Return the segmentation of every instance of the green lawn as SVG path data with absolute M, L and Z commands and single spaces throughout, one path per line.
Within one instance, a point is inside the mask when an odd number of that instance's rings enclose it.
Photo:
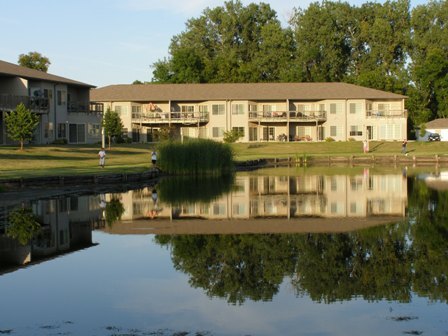
M 99 145 L 72 146 L 70 145 L 26 146 L 22 152 L 16 147 L 5 146 L 0 148 L 0 179 L 24 177 L 51 176 L 89 174 L 136 172 L 144 171 L 151 166 L 150 155 L 153 146 L 148 144 L 133 144 L 129 145 L 117 145 L 107 150 L 106 168 L 102 169 L 98 167 L 98 157 Z M 243 143 L 233 144 L 235 159 L 241 161 L 262 158 L 278 158 L 304 156 L 340 156 L 363 155 L 362 148 L 362 142 L 354 142 L 290 143 Z M 445 155 L 448 151 L 448 142 L 409 142 L 407 149 L 411 155 L 421 156 L 438 154 Z M 370 142 L 370 154 L 382 156 L 401 154 L 401 142 Z

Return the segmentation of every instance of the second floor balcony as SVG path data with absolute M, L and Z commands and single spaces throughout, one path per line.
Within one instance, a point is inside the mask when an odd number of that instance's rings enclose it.
M 86 101 L 69 101 L 67 105 L 67 111 L 70 113 L 103 113 L 103 104 L 101 103 L 94 103 Z
M 286 121 L 307 122 L 311 121 L 316 122 L 323 122 L 327 120 L 326 111 L 304 111 L 300 112 L 296 111 L 255 111 L 253 112 L 249 112 L 249 120 L 253 121 L 272 122 Z
M 366 113 L 366 117 L 371 118 L 407 118 L 407 110 L 403 109 L 405 110 L 368 110 Z
M 5 94 L 0 94 L 0 110 L 11 111 L 15 110 L 20 103 L 23 103 L 31 112 L 39 114 L 44 114 L 49 112 L 49 99 L 44 97 L 34 97 L 24 96 Z
M 209 112 L 151 112 L 149 113 L 132 113 L 132 118 L 133 122 L 154 123 L 152 124 L 169 123 L 188 124 L 201 123 L 205 123 L 209 121 Z

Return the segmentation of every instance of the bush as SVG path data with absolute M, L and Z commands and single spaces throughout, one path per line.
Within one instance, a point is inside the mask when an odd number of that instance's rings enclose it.
M 224 133 L 223 141 L 226 143 L 232 143 L 236 142 L 239 138 L 243 137 L 243 133 L 235 129 L 231 129 L 233 130 L 225 132 Z
M 67 144 L 67 139 L 56 139 L 58 140 L 54 140 L 52 143 L 52 144 L 59 145 L 63 145 Z
M 334 142 L 335 141 L 334 138 L 330 137 L 328 137 L 324 140 L 327 142 Z
M 165 173 L 183 175 L 187 174 L 202 175 L 206 174 L 217 175 L 231 171 L 233 167 L 233 153 L 230 145 L 213 141 L 213 140 L 196 139 L 183 142 L 185 143 L 175 142 L 165 142 L 159 145 L 158 150 L 159 152 L 158 165 Z

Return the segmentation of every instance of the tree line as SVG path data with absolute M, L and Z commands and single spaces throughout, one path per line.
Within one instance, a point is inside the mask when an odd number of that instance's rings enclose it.
M 312 3 L 305 9 L 293 8 L 287 27 L 283 27 L 274 10 L 266 3 L 243 5 L 240 0 L 231 0 L 218 7 L 205 9 L 199 17 L 187 20 L 185 30 L 172 38 L 169 48 L 169 56 L 153 63 L 153 83 L 233 83 L 266 82 L 345 82 L 406 95 L 411 127 L 436 118 L 448 117 L 448 1 L 431 1 L 411 9 L 409 0 L 386 1 L 383 5 L 372 1 L 356 7 L 345 2 L 325 1 Z

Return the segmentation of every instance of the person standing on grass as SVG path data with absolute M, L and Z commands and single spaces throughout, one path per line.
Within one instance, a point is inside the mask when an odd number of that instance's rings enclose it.
M 106 152 L 104 148 L 102 147 L 98 153 L 99 161 L 99 167 L 100 165 L 103 169 L 104 168 L 105 162 Z
M 157 165 L 156 164 L 157 158 L 157 154 L 155 150 L 154 148 L 151 154 L 151 158 L 153 166 Z
M 363 150 L 364 154 L 365 154 L 369 152 L 369 145 L 367 140 L 364 140 L 363 145 Z
M 406 154 L 407 146 L 407 141 L 405 138 L 402 143 L 402 150 L 401 152 L 402 154 Z

